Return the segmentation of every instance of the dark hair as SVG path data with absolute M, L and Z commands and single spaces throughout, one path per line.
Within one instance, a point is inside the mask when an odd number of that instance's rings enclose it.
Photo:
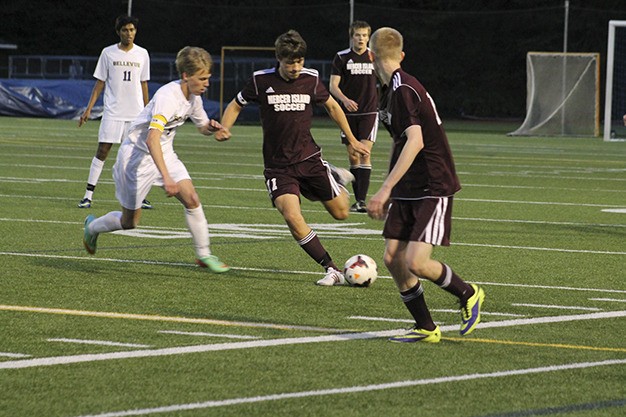
M 129 24 L 133 24 L 137 29 L 138 25 L 138 19 L 135 17 L 127 15 L 121 15 L 116 18 L 115 27 L 116 32 L 119 32 L 121 28 Z
M 358 29 L 368 29 L 368 35 L 372 34 L 371 33 L 371 27 L 367 22 L 363 21 L 356 20 L 350 25 L 349 30 L 349 36 L 353 36 L 355 31 Z
M 286 59 L 297 59 L 305 57 L 307 49 L 307 44 L 298 32 L 292 29 L 278 37 L 275 42 L 276 58 L 279 60 Z

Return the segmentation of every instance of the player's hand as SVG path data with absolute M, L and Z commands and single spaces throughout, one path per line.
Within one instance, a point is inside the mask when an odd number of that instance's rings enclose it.
M 168 175 L 166 179 L 164 176 L 163 183 L 163 188 L 167 196 L 168 197 L 172 197 L 178 194 L 180 190 L 179 189 L 178 183 L 177 183 L 170 177 Z
M 390 192 L 385 189 L 381 189 L 367 202 L 367 208 L 368 216 L 373 219 L 379 220 L 383 220 L 386 218 L 389 206 L 391 201 L 390 198 Z
M 231 132 L 227 129 L 223 127 L 221 129 L 215 132 L 215 139 L 219 142 L 228 140 L 231 136 Z
M 88 120 L 90 115 L 90 111 L 86 110 L 79 118 L 78 127 L 82 127 Z
M 366 156 L 370 154 L 370 151 L 368 147 L 359 141 L 354 144 L 350 144 L 349 148 L 349 152 L 353 155 L 356 156 L 363 155 L 361 156 Z
M 358 109 L 358 105 L 354 100 L 348 99 L 342 102 L 347 111 L 352 112 L 356 112 Z

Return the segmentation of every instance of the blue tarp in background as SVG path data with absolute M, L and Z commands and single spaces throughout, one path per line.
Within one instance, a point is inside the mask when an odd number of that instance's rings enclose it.
M 4 116 L 70 119 L 78 119 L 88 104 L 95 81 L 85 80 L 49 80 L 27 79 L 0 79 L 0 115 Z M 219 102 L 203 99 L 204 106 L 209 118 L 219 119 Z M 102 94 L 90 114 L 93 119 L 102 117 Z M 149 93 L 151 98 L 161 84 L 149 82 Z

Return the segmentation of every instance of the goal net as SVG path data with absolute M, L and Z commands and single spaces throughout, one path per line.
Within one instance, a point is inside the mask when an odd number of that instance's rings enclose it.
M 626 136 L 626 127 L 624 126 L 623 117 L 626 112 L 626 21 L 615 21 L 613 20 L 609 22 L 609 29 L 607 47 L 607 60 L 605 96 L 605 106 L 603 138 L 605 141 L 616 140 L 623 140 Z
M 530 52 L 527 55 L 527 107 L 526 118 L 520 127 L 508 135 L 517 136 L 599 136 L 599 97 L 599 53 L 564 53 Z

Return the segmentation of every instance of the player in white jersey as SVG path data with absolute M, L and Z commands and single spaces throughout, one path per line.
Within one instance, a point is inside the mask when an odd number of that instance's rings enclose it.
M 99 218 L 89 215 L 85 220 L 83 243 L 89 254 L 95 254 L 98 234 L 137 227 L 141 214 L 142 202 L 152 186 L 157 185 L 163 187 L 168 197 L 175 197 L 184 205 L 186 221 L 193 240 L 197 256 L 196 264 L 217 273 L 225 272 L 231 269 L 210 252 L 208 225 L 200 200 L 185 166 L 174 151 L 173 144 L 177 128 L 190 118 L 201 133 L 207 136 L 221 130 L 221 137 L 226 138 L 231 135 L 217 121 L 209 119 L 203 107 L 201 96 L 208 87 L 211 73 L 212 59 L 204 49 L 195 47 L 186 47 L 177 52 L 176 65 L 181 79 L 162 86 L 132 124 L 127 137 L 119 148 L 116 162 L 112 170 L 116 188 L 116 196 L 122 207 L 122 211 L 113 211 Z
M 79 120 L 79 128 L 89 119 L 92 109 L 99 97 L 104 90 L 104 110 L 99 130 L 97 151 L 91 163 L 85 194 L 77 207 L 82 208 L 91 208 L 94 190 L 104 167 L 104 164 L 113 144 L 119 144 L 126 135 L 130 124 L 149 101 L 148 86 L 147 82 L 150 77 L 150 62 L 147 50 L 134 43 L 138 20 L 133 16 L 122 15 L 117 18 L 115 26 L 116 32 L 120 38 L 120 42 L 103 49 L 94 72 L 96 82 L 87 107 Z M 143 208 L 152 208 L 147 199 L 143 204 Z

